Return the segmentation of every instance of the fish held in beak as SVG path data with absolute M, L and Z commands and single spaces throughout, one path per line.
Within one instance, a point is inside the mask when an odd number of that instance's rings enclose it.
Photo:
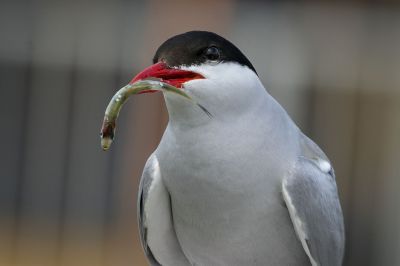
M 171 83 L 179 84 L 179 82 L 175 80 L 172 82 L 165 82 L 165 79 L 157 80 L 161 77 L 146 76 L 145 79 L 138 78 L 137 81 L 134 81 L 136 78 L 127 85 L 122 88 L 113 96 L 106 109 L 102 125 L 100 134 L 101 142 L 101 146 L 104 151 L 109 149 L 113 141 L 115 135 L 116 125 L 116 121 L 118 117 L 120 111 L 123 105 L 128 99 L 130 95 L 152 92 L 160 91 L 169 93 L 173 93 L 193 102 L 195 104 L 209 116 L 211 117 L 211 115 L 204 107 L 197 103 L 183 90 L 171 85 Z

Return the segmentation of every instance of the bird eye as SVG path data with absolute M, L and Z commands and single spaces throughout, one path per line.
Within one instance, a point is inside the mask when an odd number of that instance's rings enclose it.
M 215 61 L 219 59 L 220 57 L 220 52 L 218 48 L 214 46 L 210 46 L 212 47 L 208 47 L 205 52 L 205 55 L 208 60 Z

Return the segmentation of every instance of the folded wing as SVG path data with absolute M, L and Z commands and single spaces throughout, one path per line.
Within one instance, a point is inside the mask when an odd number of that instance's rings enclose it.
M 311 146 L 306 147 L 315 149 L 312 157 L 301 156 L 298 160 L 294 168 L 291 172 L 283 181 L 282 188 L 283 196 L 290 214 L 293 225 L 305 251 L 309 257 L 312 265 L 331 266 L 341 266 L 344 253 L 344 228 L 342 212 L 338 196 L 334 173 L 330 163 L 313 142 Z M 307 155 L 311 154 L 309 149 Z

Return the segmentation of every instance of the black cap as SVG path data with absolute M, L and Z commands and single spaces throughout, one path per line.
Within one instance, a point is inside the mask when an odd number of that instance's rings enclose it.
M 212 32 L 204 31 L 191 31 L 178 35 L 174 36 L 165 41 L 158 49 L 153 59 L 153 63 L 161 61 L 165 62 L 170 67 L 198 65 L 205 63 L 208 61 L 227 62 L 235 62 L 248 67 L 256 73 L 256 70 L 250 62 L 238 48 L 230 42 L 222 37 Z

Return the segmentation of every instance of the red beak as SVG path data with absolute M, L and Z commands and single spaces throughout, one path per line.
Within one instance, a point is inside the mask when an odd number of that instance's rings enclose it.
M 169 68 L 164 62 L 159 62 L 155 64 L 148 67 L 138 74 L 131 80 L 129 84 L 131 84 L 139 80 L 150 78 L 156 78 L 163 82 L 167 83 L 178 88 L 182 88 L 184 83 L 191 80 L 198 79 L 204 79 L 204 77 L 197 73 L 189 71 L 171 68 Z M 142 93 L 157 92 L 152 90 L 140 92 Z

